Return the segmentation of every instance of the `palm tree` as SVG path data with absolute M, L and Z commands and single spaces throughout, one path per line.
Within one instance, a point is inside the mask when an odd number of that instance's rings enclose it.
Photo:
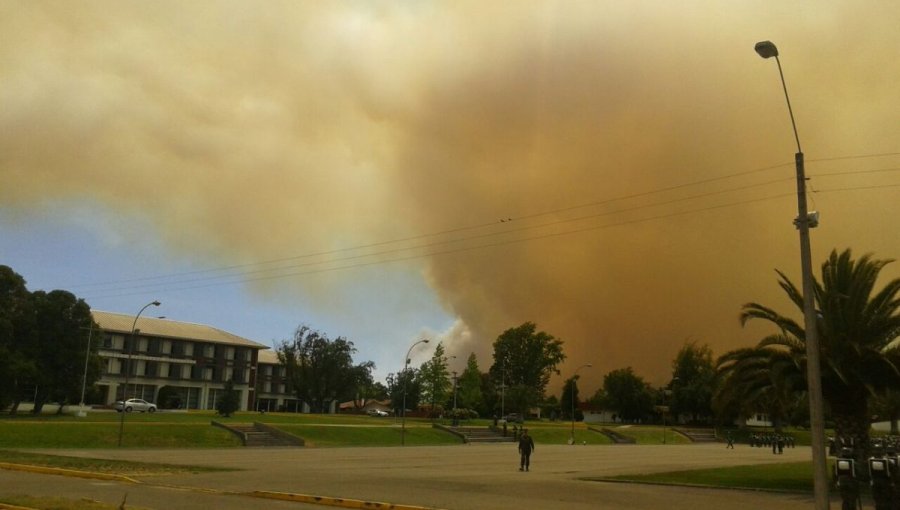
M 818 318 L 817 323 L 821 351 L 823 396 L 830 408 L 838 437 L 855 439 L 856 444 L 868 445 L 870 423 L 869 404 L 870 398 L 900 386 L 900 347 L 895 341 L 900 335 L 900 278 L 891 281 L 879 291 L 874 290 L 880 270 L 892 260 L 874 260 L 868 254 L 854 261 L 849 249 L 840 253 L 833 251 L 822 267 L 822 282 L 815 282 L 815 297 Z M 794 390 L 805 389 L 805 371 L 806 365 L 805 332 L 800 324 L 756 302 L 744 305 L 740 318 L 743 325 L 751 319 L 763 319 L 776 325 L 780 331 L 762 339 L 756 348 L 759 356 L 768 357 L 773 370 L 771 378 L 786 381 Z M 803 297 L 799 289 L 779 270 L 779 284 L 799 310 L 803 311 Z M 727 370 L 734 365 L 726 363 L 719 368 Z
M 789 351 L 771 349 L 767 347 L 755 347 L 735 350 L 725 354 L 717 360 L 717 379 L 713 396 L 713 405 L 718 414 L 728 414 L 746 417 L 761 411 L 767 413 L 776 430 L 780 430 L 782 425 L 787 421 L 795 404 L 796 394 L 803 391 L 804 383 L 801 370 L 796 365 L 796 360 Z

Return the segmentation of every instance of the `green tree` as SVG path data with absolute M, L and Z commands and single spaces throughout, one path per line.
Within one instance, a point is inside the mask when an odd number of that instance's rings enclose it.
M 473 352 L 468 356 L 466 368 L 459 377 L 457 391 L 458 407 L 475 410 L 480 413 L 484 411 L 483 407 L 484 403 L 484 396 L 482 390 L 482 375 L 478 366 L 475 353 Z
M 480 414 L 486 417 L 491 417 L 500 415 L 502 393 L 500 388 L 501 380 L 495 380 L 489 372 L 485 372 L 481 374 L 481 391 L 483 399 L 482 407 L 478 410 Z
M 576 374 L 564 382 L 562 392 L 559 403 L 561 408 L 562 418 L 568 420 L 572 420 L 573 416 L 573 409 L 575 413 L 575 419 L 579 421 L 583 419 L 583 415 L 578 408 L 579 400 L 579 392 L 577 380 L 580 376 Z
M 352 342 L 341 336 L 333 340 L 326 335 L 305 326 L 301 326 L 296 329 L 293 340 L 282 342 L 276 349 L 279 360 L 286 368 L 286 375 L 298 398 L 309 405 L 312 413 L 326 413 L 331 402 L 353 399 L 360 382 L 369 374 L 375 365 L 369 361 L 355 366 L 352 357 L 356 350 Z
M 707 422 L 712 413 L 712 397 L 715 381 L 716 372 L 711 349 L 706 345 L 699 346 L 694 342 L 684 344 L 673 362 L 673 375 L 670 387 L 672 393 L 670 401 L 671 411 L 676 416 L 684 414 L 689 415 L 694 422 Z
M 631 367 L 617 369 L 604 376 L 603 385 L 603 392 L 605 396 L 605 407 L 616 412 L 621 420 L 633 422 L 646 419 L 652 413 L 653 397 L 652 392 L 648 384 L 639 376 L 634 373 Z
M 36 372 L 32 357 L 26 353 L 25 348 L 30 342 L 31 327 L 27 327 L 31 313 L 30 294 L 26 287 L 26 280 L 7 266 L 0 264 L 0 409 L 5 408 L 11 403 L 18 400 L 19 387 L 25 380 L 33 377 Z
M 396 374 L 389 374 L 387 377 L 387 385 L 392 405 L 395 415 L 399 416 L 402 412 L 405 392 L 405 402 L 407 410 L 414 410 L 418 409 L 420 403 L 422 391 L 422 380 L 416 368 L 407 368 Z
M 449 372 L 447 366 L 447 359 L 442 342 L 439 342 L 435 348 L 432 358 L 421 365 L 419 372 L 422 385 L 422 399 L 430 404 L 430 410 L 429 414 L 433 417 L 437 417 L 442 411 L 442 407 L 451 395 L 452 383 L 449 378 Z
M 89 307 L 85 301 L 64 290 L 55 290 L 50 292 L 36 291 L 31 296 L 34 318 L 36 344 L 29 353 L 36 362 L 37 370 L 32 380 L 37 386 L 34 414 L 39 414 L 45 402 L 58 402 L 62 411 L 62 405 L 79 400 L 83 377 L 83 364 L 71 362 L 84 359 L 86 353 L 88 336 L 95 326 Z M 95 370 L 93 377 L 98 377 Z
M 856 444 L 868 445 L 870 422 L 870 399 L 900 385 L 900 351 L 894 342 L 900 334 L 900 278 L 891 280 L 880 290 L 875 289 L 880 272 L 891 260 L 876 260 L 867 254 L 855 261 L 849 249 L 840 253 L 833 251 L 821 267 L 822 279 L 815 282 L 815 299 L 818 319 L 816 325 L 820 342 L 823 397 L 830 408 L 837 436 L 855 439 Z M 744 304 L 741 320 L 742 324 L 752 320 L 764 320 L 776 326 L 778 331 L 762 339 L 756 348 L 772 357 L 787 355 L 792 363 L 779 364 L 781 377 L 805 382 L 806 356 L 806 336 L 803 327 L 794 320 L 758 303 Z M 779 270 L 779 284 L 802 315 L 803 293 Z
M 527 416 L 529 409 L 542 401 L 552 373 L 559 374 L 558 366 L 565 358 L 562 348 L 562 341 L 543 331 L 538 331 L 535 323 L 527 322 L 519 326 L 505 331 L 494 342 L 494 362 L 490 370 L 491 376 L 496 380 L 506 384 L 505 396 L 507 408 L 518 412 L 523 416 Z
M 798 394 L 805 395 L 804 373 L 796 367 L 796 359 L 791 352 L 766 348 L 744 348 L 726 353 L 717 360 L 717 380 L 713 397 L 713 406 L 720 423 L 725 423 L 737 418 L 743 419 L 763 411 L 768 415 L 776 430 L 780 430 L 794 413 Z
M 229 379 L 225 384 L 223 394 L 216 404 L 216 407 L 218 414 L 226 418 L 230 418 L 233 413 L 240 409 L 240 395 L 234 388 L 233 380 Z

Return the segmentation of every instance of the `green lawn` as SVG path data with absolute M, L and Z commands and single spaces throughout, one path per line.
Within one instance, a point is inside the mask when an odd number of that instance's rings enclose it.
M 104 459 L 98 459 L 62 456 L 50 455 L 8 450 L 0 450 L 0 462 L 67 469 L 128 476 L 137 475 L 184 473 L 224 471 L 235 471 L 232 469 L 207 467 L 134 462 Z
M 679 471 L 641 475 L 625 475 L 608 478 L 612 480 L 667 484 L 683 484 L 720 487 L 812 492 L 813 486 L 812 462 L 796 462 L 792 463 L 746 466 L 738 466 L 708 469 Z
M 109 448 L 118 446 L 119 422 L 81 422 L 45 420 L 37 421 L 13 420 L 0 420 L 0 448 Z M 232 434 L 220 428 L 210 426 L 208 419 L 205 423 L 166 423 L 130 420 L 125 423 L 123 431 L 123 446 L 164 448 L 169 447 L 193 447 L 200 448 L 241 446 L 240 440 Z
M 175 448 L 180 447 L 202 448 L 237 447 L 242 444 L 237 437 L 225 430 L 209 425 L 214 420 L 227 424 L 238 423 L 263 422 L 304 438 L 308 446 L 317 447 L 352 446 L 391 446 L 400 444 L 400 421 L 393 418 L 378 418 L 356 415 L 320 415 L 285 413 L 238 413 L 230 418 L 219 417 L 212 412 L 189 412 L 126 414 L 124 424 L 123 447 Z M 0 416 L 0 448 L 117 448 L 121 414 L 108 412 L 94 412 L 83 418 L 67 415 L 41 415 Z M 430 445 L 437 444 L 458 444 L 462 441 L 452 434 L 432 428 L 431 421 L 419 419 L 407 419 L 406 444 Z

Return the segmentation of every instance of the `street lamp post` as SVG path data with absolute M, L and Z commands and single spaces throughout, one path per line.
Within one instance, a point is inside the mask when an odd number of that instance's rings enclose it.
M 77 414 L 78 417 L 84 417 L 88 414 L 84 410 L 85 402 L 86 384 L 86 380 L 91 348 L 92 335 L 94 322 L 92 317 L 91 319 L 91 325 L 89 329 L 89 336 L 87 342 L 82 384 L 81 397 L 79 407 Z
M 571 429 L 570 444 L 573 445 L 575 444 L 574 432 L 575 426 L 575 402 L 576 398 L 575 391 L 575 382 L 577 378 L 578 371 L 583 368 L 591 368 L 592 364 L 588 363 L 580 366 L 575 371 L 571 380 L 571 385 L 570 389 L 571 397 Z
M 123 438 L 125 415 L 125 403 L 127 400 L 127 394 L 129 378 L 131 367 L 131 357 L 137 332 L 136 326 L 138 319 L 145 310 L 151 306 L 160 306 L 160 301 L 153 301 L 143 306 L 136 315 L 132 326 L 128 351 L 125 376 L 125 384 L 123 390 L 123 405 L 121 410 L 119 431 L 118 438 L 118 446 L 121 447 Z
M 458 379 L 457 371 L 453 371 L 453 415 L 452 422 L 454 427 L 458 426 L 459 420 L 457 414 L 457 401 Z
M 404 359 L 403 380 L 403 394 L 401 414 L 401 445 L 405 445 L 405 424 L 406 404 L 407 382 L 407 376 L 408 366 L 410 362 L 410 355 L 413 348 L 420 343 L 428 343 L 429 339 L 422 339 L 412 344 L 408 350 Z
M 775 57 L 790 116 L 797 147 L 795 158 L 798 210 L 798 215 L 794 222 L 799 232 L 802 286 L 807 363 L 807 379 L 809 399 L 812 455 L 814 474 L 814 484 L 815 506 L 816 510 L 827 510 L 830 506 L 828 495 L 828 480 L 825 451 L 823 399 L 821 383 L 820 353 L 817 326 L 809 233 L 811 219 L 807 207 L 804 156 L 801 148 L 795 121 L 786 86 L 777 48 L 771 41 L 763 41 L 755 44 L 755 51 L 763 58 Z M 817 220 L 813 218 L 813 227 L 817 225 Z

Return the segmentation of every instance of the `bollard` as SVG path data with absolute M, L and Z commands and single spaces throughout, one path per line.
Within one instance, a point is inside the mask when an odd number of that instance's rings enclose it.
M 872 495 L 875 505 L 875 510 L 891 510 L 892 491 L 890 473 L 890 468 L 888 460 L 879 455 L 868 458 L 868 462 Z
M 840 457 L 834 462 L 834 477 L 839 490 L 842 502 L 841 510 L 857 510 L 860 501 L 859 492 L 859 483 L 856 474 L 856 461 L 852 449 L 843 448 Z

